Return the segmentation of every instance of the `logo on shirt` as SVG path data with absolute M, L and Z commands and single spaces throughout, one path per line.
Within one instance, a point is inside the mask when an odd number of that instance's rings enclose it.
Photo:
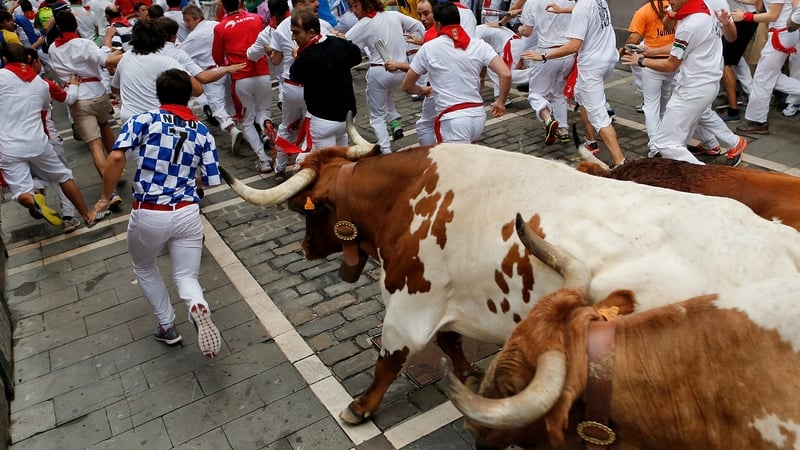
M 595 0 L 598 8 L 600 20 L 600 28 L 603 29 L 611 25 L 611 21 L 610 15 L 606 2 L 602 0 Z

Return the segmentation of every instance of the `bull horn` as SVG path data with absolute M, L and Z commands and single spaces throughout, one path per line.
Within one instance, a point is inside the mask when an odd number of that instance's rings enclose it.
M 582 296 L 586 297 L 591 279 L 591 273 L 584 263 L 576 258 L 568 252 L 560 249 L 546 241 L 533 231 L 523 219 L 521 214 L 517 213 L 516 220 L 516 228 L 518 236 L 525 247 L 538 259 L 548 266 L 560 273 L 565 278 L 565 287 L 577 290 Z
M 346 127 L 348 136 L 354 145 L 350 146 L 347 153 L 348 160 L 357 160 L 373 151 L 378 144 L 373 144 L 365 140 L 358 132 L 354 124 L 352 112 L 348 112 L 346 118 Z
M 308 168 L 302 169 L 283 183 L 269 189 L 262 190 L 251 188 L 233 176 L 220 166 L 220 172 L 225 181 L 230 185 L 231 189 L 243 199 L 249 203 L 260 206 L 273 206 L 284 202 L 298 193 L 315 180 L 317 173 L 314 169 Z
M 565 382 L 566 370 L 566 356 L 559 350 L 548 350 L 538 356 L 535 376 L 525 389 L 513 396 L 501 399 L 489 399 L 473 392 L 458 380 L 448 363 L 443 357 L 444 391 L 456 408 L 471 420 L 491 429 L 510 429 L 519 428 L 541 419 L 558 401 Z

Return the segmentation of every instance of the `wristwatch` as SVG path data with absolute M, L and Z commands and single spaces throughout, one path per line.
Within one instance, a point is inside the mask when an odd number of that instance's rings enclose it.
M 542 58 L 542 62 L 546 62 L 547 61 L 546 56 L 546 52 L 541 52 L 540 54 Z
M 645 67 L 644 62 L 645 56 L 640 56 L 637 62 L 638 66 L 643 67 Z

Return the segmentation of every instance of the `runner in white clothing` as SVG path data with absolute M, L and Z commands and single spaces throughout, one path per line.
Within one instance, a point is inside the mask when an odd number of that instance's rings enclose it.
M 352 11 L 360 21 L 346 32 L 346 38 L 361 48 L 368 48 L 370 67 L 366 75 L 366 92 L 371 125 L 374 131 L 382 153 L 391 153 L 387 122 L 391 128 L 394 141 L 403 137 L 403 131 L 399 120 L 400 116 L 396 109 L 392 92 L 399 87 L 403 79 L 403 74 L 399 72 L 389 72 L 384 67 L 385 61 L 376 47 L 376 41 L 383 41 L 388 60 L 407 61 L 407 45 L 404 33 L 422 37 L 425 31 L 421 22 L 395 11 L 384 11 L 383 3 L 378 0 L 352 0 L 350 3 Z
M 594 129 L 599 133 L 612 156 L 615 165 L 623 165 L 625 158 L 618 142 L 617 135 L 606 108 L 606 99 L 603 80 L 611 74 L 619 57 L 616 47 L 616 37 L 612 26 L 610 11 L 605 0 L 578 0 L 573 9 L 564 8 L 552 3 L 547 6 L 546 10 L 555 14 L 571 12 L 572 16 L 566 36 L 568 40 L 566 44 L 550 50 L 526 52 L 523 57 L 543 62 L 577 53 L 578 76 L 575 86 L 575 99 L 581 105 Z
M 488 43 L 501 57 L 511 71 L 511 81 L 512 85 L 516 85 L 528 83 L 530 76 L 530 69 L 523 67 L 521 56 L 525 42 L 517 33 L 507 27 L 494 24 L 481 24 L 476 29 L 476 36 L 480 39 Z M 496 98 L 499 93 L 499 81 L 494 71 L 487 71 L 487 75 L 493 84 L 494 97 Z M 510 99 L 507 99 L 506 105 L 510 103 Z
M 565 82 L 575 62 L 575 57 L 570 54 L 558 58 L 548 57 L 548 64 L 532 63 L 528 82 L 529 86 L 528 97 L 531 107 L 536 113 L 536 118 L 545 124 L 545 145 L 552 145 L 558 140 L 565 144 L 570 141 L 567 125 L 567 105 L 564 93 Z M 536 33 L 538 51 L 543 52 L 560 47 L 567 43 L 566 33 L 571 16 L 551 13 L 546 9 L 552 0 L 527 0 L 524 6 L 520 18 L 522 24 L 518 33 L 526 37 Z M 570 6 L 570 0 L 554 0 L 557 6 L 565 8 Z
M 498 74 L 500 86 L 499 96 L 492 105 L 492 113 L 494 117 L 501 117 L 505 112 L 505 103 L 510 87 L 510 70 L 496 52 L 486 43 L 478 39 L 471 39 L 460 25 L 458 9 L 450 2 L 434 5 L 433 10 L 435 25 L 439 36 L 423 45 L 415 56 L 402 83 L 403 90 L 410 94 L 429 95 L 433 90 L 437 113 L 435 128 L 438 142 L 454 142 L 469 143 L 478 140 L 485 125 L 485 114 L 479 88 L 480 71 L 486 66 Z M 429 73 L 431 86 L 422 87 L 416 84 L 420 74 Z

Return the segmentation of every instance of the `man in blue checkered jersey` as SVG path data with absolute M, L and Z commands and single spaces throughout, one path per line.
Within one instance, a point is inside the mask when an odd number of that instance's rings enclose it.
M 157 96 L 161 104 L 160 109 L 134 115 L 124 124 L 109 156 L 104 175 L 102 195 L 94 207 L 95 213 L 105 210 L 108 206 L 113 191 L 126 163 L 127 153 L 132 152 L 137 156 L 137 167 L 133 182 L 134 200 L 128 226 L 128 249 L 132 258 L 134 273 L 143 292 L 159 322 L 154 331 L 155 339 L 170 345 L 177 344 L 182 338 L 174 323 L 175 316 L 166 287 L 157 267 L 157 256 L 167 244 L 172 263 L 174 283 L 180 296 L 188 306 L 190 322 L 197 328 L 199 349 L 206 357 L 214 357 L 219 352 L 221 337 L 210 316 L 210 309 L 198 280 L 198 275 L 203 244 L 203 229 L 199 211 L 198 180 L 207 185 L 216 185 L 221 183 L 218 167 L 218 155 L 213 137 L 206 126 L 187 107 L 191 94 L 191 83 L 188 74 L 176 68 L 162 72 L 156 83 Z

